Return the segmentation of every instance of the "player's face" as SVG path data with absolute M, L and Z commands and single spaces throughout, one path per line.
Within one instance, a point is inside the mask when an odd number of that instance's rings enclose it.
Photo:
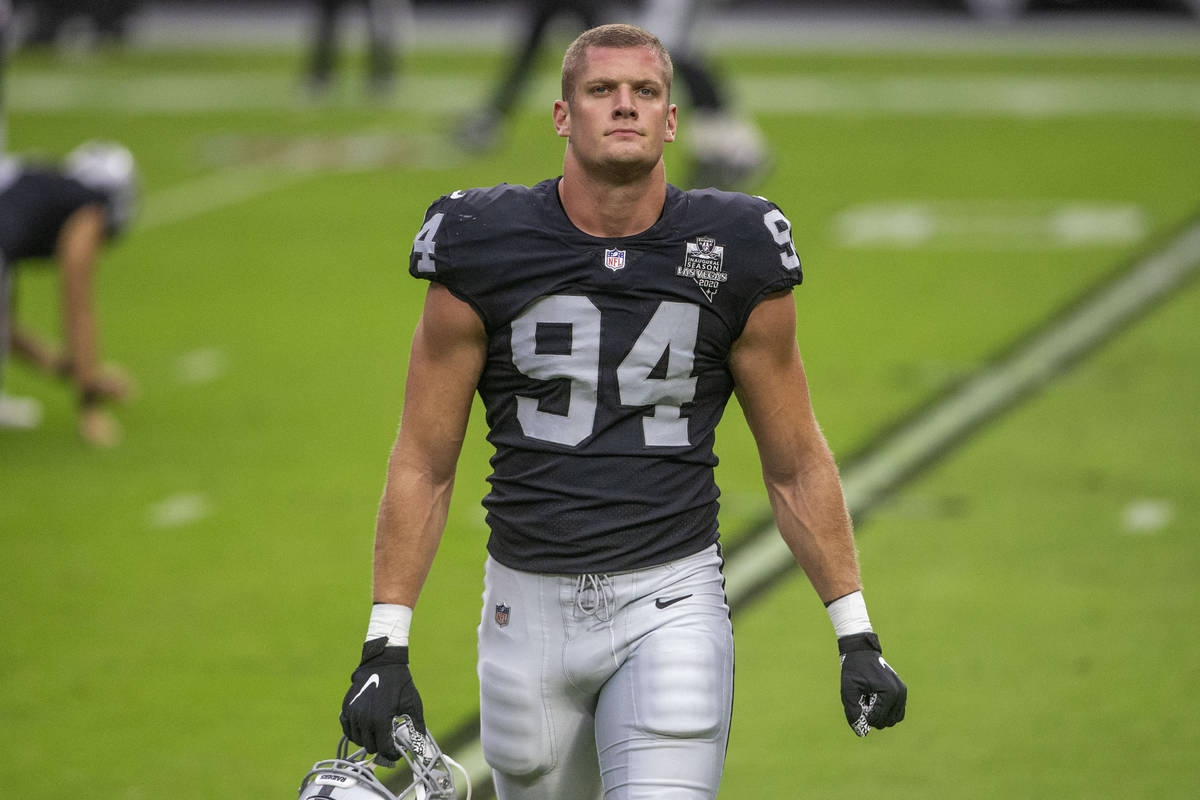
M 574 95 L 570 103 L 560 100 L 555 103 L 555 123 L 558 134 L 569 139 L 568 146 L 575 158 L 587 167 L 606 172 L 616 177 L 635 176 L 654 167 L 661 159 L 664 143 L 675 140 L 676 107 L 669 102 L 662 64 L 652 51 L 645 47 L 617 48 L 590 47 L 587 52 L 587 63 L 576 83 Z

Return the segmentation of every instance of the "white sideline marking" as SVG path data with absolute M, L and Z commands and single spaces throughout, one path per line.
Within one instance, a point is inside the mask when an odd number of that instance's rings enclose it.
M 1161 499 L 1142 499 L 1131 502 L 1125 509 L 1122 518 L 1122 524 L 1125 532 L 1133 534 L 1154 534 L 1171 522 L 1174 517 L 1174 507 L 1170 501 Z
M 916 114 L 963 116 L 1051 117 L 1108 114 L 1189 118 L 1200 116 L 1200 80 L 1165 76 L 1132 77 L 1119 75 L 1078 77 L 991 75 L 959 76 L 919 75 L 888 77 L 835 74 L 823 77 L 801 77 L 785 75 L 735 76 L 739 100 L 752 110 L 805 113 Z
M 25 429 L 30 430 L 39 427 L 43 418 L 43 409 L 40 401 L 32 397 L 7 395 L 0 391 L 0 428 Z
M 142 204 L 143 209 L 134 223 L 137 230 L 146 230 L 183 221 L 287 187 L 321 173 L 378 168 L 403 163 L 411 167 L 454 166 L 462 156 L 435 136 L 426 134 L 389 135 L 373 130 L 329 138 L 280 137 L 276 139 L 258 139 L 231 136 L 219 137 L 208 142 L 207 161 L 220 167 L 215 172 L 148 194 Z
M 1122 326 L 1139 312 L 1176 288 L 1200 268 L 1200 222 L 1191 226 L 1160 251 L 1149 256 L 1066 317 L 1002 361 L 985 368 L 958 391 L 891 435 L 872 454 L 843 473 L 842 480 L 846 501 L 852 516 L 876 502 L 903 476 L 1026 391 L 1052 380 L 1065 366 L 1108 333 Z M 796 562 L 775 528 L 740 547 L 725 565 L 726 591 L 730 604 L 736 606 L 765 579 Z
M 983 55 L 998 54 L 1131 57 L 1194 54 L 1196 38 L 1188 22 L 1133 13 L 1113 16 L 1097 15 L 1030 16 L 1001 25 L 981 24 L 976 18 L 952 12 L 926 14 L 887 10 L 881 4 L 869 14 L 839 11 L 836 4 L 823 4 L 820 9 L 785 11 L 780 3 L 761 10 L 739 7 L 725 10 L 718 2 L 709 13 L 700 13 L 697 34 L 713 52 L 764 51 L 814 51 Z M 311 21 L 303 4 L 225 3 L 219 14 L 180 3 L 150 3 L 134 18 L 132 46 L 147 50 L 164 49 L 174 52 L 202 47 L 277 49 L 291 53 L 311 35 Z M 520 31 L 521 20 L 511 12 L 512 3 L 477 4 L 468 15 L 453 9 L 440 11 L 437 4 L 421 4 L 397 23 L 405 52 L 421 53 L 449 49 L 506 54 Z M 359 11 L 349 8 L 350 26 L 366 24 Z M 348 49 L 365 50 L 365 43 L 349 35 Z
M 1200 117 L 1200 80 L 1170 74 L 1061 76 L 1004 74 L 955 76 L 921 74 L 883 77 L 840 72 L 821 76 L 744 74 L 730 78 L 740 105 L 753 112 L 798 113 L 911 114 L 1032 118 L 1109 114 L 1188 119 Z M 99 74 L 73 74 L 31 69 L 14 72 L 7 86 L 9 108 L 16 112 L 48 112 L 87 109 L 134 112 L 185 113 L 227 110 L 292 111 L 306 106 L 291 76 L 253 72 L 182 75 L 139 75 L 115 77 Z M 476 75 L 413 75 L 407 76 L 394 97 L 379 106 L 402 111 L 417 102 L 426 114 L 462 113 L 476 108 L 485 100 L 490 80 Z M 533 77 L 521 101 L 523 109 L 549 111 L 550 101 L 559 96 L 559 77 L 543 73 Z M 346 95 L 347 103 L 365 102 Z
M 912 200 L 867 203 L 851 207 L 840 213 L 833 220 L 834 237 L 840 246 L 850 248 L 888 247 L 892 248 L 961 249 L 1003 251 L 1041 249 L 1063 249 L 1098 246 L 1120 246 L 1134 243 L 1145 237 L 1148 229 L 1147 215 L 1140 205 L 1129 203 L 1102 203 L 1077 200 Z
M 354 171 L 394 166 L 443 169 L 461 164 L 465 157 L 446 137 L 434 131 L 408 132 L 373 128 L 340 134 L 314 135 L 259 135 L 219 134 L 204 140 L 202 162 L 212 166 L 243 166 L 308 171 Z
M 182 493 L 170 496 L 148 508 L 148 521 L 151 528 L 166 528 L 177 527 L 191 523 L 207 517 L 212 510 L 207 496 L 197 493 Z
M 269 191 L 301 181 L 312 173 L 289 172 L 249 168 L 231 168 L 148 194 L 142 204 L 143 210 L 134 223 L 137 230 L 146 230 L 190 219 L 205 213 L 254 198 Z
M 176 361 L 176 375 L 179 382 L 183 384 L 202 384 L 214 381 L 226 372 L 228 360 L 224 352 L 215 348 L 202 348 L 182 354 Z

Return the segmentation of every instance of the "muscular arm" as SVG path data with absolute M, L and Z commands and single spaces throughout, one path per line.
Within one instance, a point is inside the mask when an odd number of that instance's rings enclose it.
M 730 356 L 736 386 L 735 390 L 758 447 L 765 482 L 776 523 L 784 539 L 823 602 L 827 603 L 861 588 L 851 526 L 834 458 L 818 425 L 811 406 L 806 378 L 795 338 L 795 311 L 791 293 L 780 293 L 767 298 L 756 307 Z
M 431 284 L 413 339 L 400 429 L 390 457 L 386 485 L 378 513 L 374 552 L 374 601 L 414 607 L 431 565 L 446 521 L 455 472 L 475 390 L 486 356 L 486 335 L 481 321 L 472 309 L 439 284 Z
M 879 640 L 870 627 L 861 595 L 855 594 L 861 587 L 851 525 L 834 459 L 813 415 L 805 376 L 795 339 L 795 311 L 790 292 L 767 297 L 753 312 L 730 357 L 737 394 L 758 445 L 766 485 L 779 531 L 824 603 L 844 598 L 831 608 L 841 663 L 841 698 L 847 722 L 858 736 L 866 736 L 870 727 L 885 728 L 899 723 L 905 716 L 907 688 L 892 668 L 882 659 Z

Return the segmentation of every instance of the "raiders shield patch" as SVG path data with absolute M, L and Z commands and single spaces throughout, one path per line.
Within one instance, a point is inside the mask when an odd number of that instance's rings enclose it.
M 700 236 L 694 241 L 686 242 L 685 258 L 682 266 L 677 267 L 676 274 L 681 277 L 692 278 L 711 303 L 720 286 L 728 279 L 728 274 L 723 269 L 723 261 L 724 247 L 716 242 L 714 238 L 707 236 Z

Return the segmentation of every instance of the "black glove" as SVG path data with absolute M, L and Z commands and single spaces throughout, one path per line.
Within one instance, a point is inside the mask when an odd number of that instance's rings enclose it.
M 387 646 L 386 636 L 365 642 L 361 662 L 352 674 L 350 688 L 344 697 L 340 719 L 343 731 L 350 740 L 366 748 L 369 753 L 376 753 L 392 761 L 397 761 L 403 757 L 393 743 L 393 718 L 406 714 L 411 717 L 415 726 L 423 735 L 426 731 L 421 700 L 412 679 L 408 664 L 408 648 L 404 646 Z
M 861 633 L 838 638 L 838 645 L 841 656 L 841 696 L 847 720 L 858 737 L 866 736 L 870 727 L 887 728 L 903 720 L 905 714 L 907 687 L 892 668 L 884 661 L 878 638 L 874 633 Z

